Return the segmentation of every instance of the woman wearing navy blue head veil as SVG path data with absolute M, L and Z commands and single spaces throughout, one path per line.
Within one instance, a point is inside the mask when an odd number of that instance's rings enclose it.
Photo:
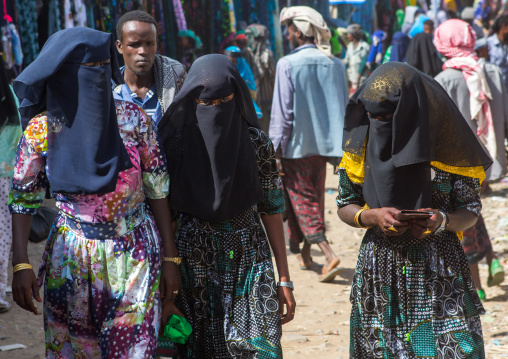
M 59 31 L 50 37 L 38 57 L 14 82 L 14 89 L 20 100 L 20 111 L 24 133 L 20 141 L 8 206 L 13 214 L 13 299 L 24 309 L 37 313 L 31 296 L 40 301 L 36 278 L 28 259 L 26 248 L 31 219 L 47 192 L 54 196 L 60 210 L 48 239 L 39 274 L 39 287 L 44 282 L 44 319 L 47 357 L 71 358 L 78 357 L 104 358 L 108 357 L 145 358 L 154 356 L 158 332 L 162 298 L 166 297 L 164 309 L 170 308 L 180 286 L 177 253 L 171 228 L 168 202 L 169 178 L 164 154 L 159 149 L 157 136 L 149 118 L 143 110 L 131 103 L 112 100 L 111 80 L 118 72 L 111 35 L 87 28 L 75 28 Z

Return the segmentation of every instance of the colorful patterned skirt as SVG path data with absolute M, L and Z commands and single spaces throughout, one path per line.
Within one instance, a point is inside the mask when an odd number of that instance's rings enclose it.
M 77 222 L 61 212 L 57 217 L 48 241 L 39 273 L 39 286 L 44 279 L 44 318 L 46 349 L 46 356 L 53 358 L 150 358 L 154 357 L 160 323 L 160 300 L 159 296 L 161 241 L 153 218 L 143 205 L 128 217 L 117 222 L 91 223 Z
M 280 341 L 282 333 L 277 295 L 269 244 L 256 210 L 253 208 L 228 221 L 212 224 L 186 215 L 182 216 L 177 239 L 178 252 L 182 259 L 181 269 L 182 281 L 181 289 L 176 301 L 177 306 L 191 324 L 193 331 L 186 345 L 176 345 L 177 350 L 176 358 L 249 358 L 268 359 L 283 358 Z
M 353 280 L 351 294 L 352 311 L 350 323 L 350 357 L 359 359 L 374 358 L 443 358 L 459 358 L 482 359 L 485 355 L 481 325 L 479 315 L 485 313 L 474 286 L 467 260 L 456 234 L 449 232 L 419 240 L 407 233 L 399 237 L 386 237 L 377 227 L 367 231 L 361 246 L 357 265 Z
M 289 200 L 286 204 L 288 225 L 290 241 L 290 249 L 292 253 L 299 253 L 299 243 L 306 241 L 312 244 L 316 244 L 326 240 L 325 233 L 326 226 L 324 216 L 324 201 L 327 157 L 317 156 L 311 156 L 306 158 L 296 159 L 283 159 L 282 162 L 284 176 L 282 177 L 285 191 Z
M 482 216 L 480 215 L 476 224 L 464 232 L 464 236 L 462 242 L 462 246 L 467 257 L 469 264 L 475 264 L 482 260 L 492 249 L 492 245 Z

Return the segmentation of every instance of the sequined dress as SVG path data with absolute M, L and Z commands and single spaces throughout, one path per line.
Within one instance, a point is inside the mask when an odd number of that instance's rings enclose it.
M 485 311 L 476 292 L 466 257 L 457 234 L 447 231 L 419 240 L 413 237 L 409 231 L 399 237 L 386 237 L 379 228 L 375 227 L 366 231 L 361 245 L 357 264 L 353 279 L 350 300 L 352 304 L 350 323 L 350 357 L 359 359 L 384 358 L 475 358 L 485 358 L 480 316 Z M 432 199 L 433 207 L 447 213 L 460 208 L 466 209 L 478 216 L 481 210 L 479 179 L 447 172 L 433 166 Z M 364 206 L 361 180 L 342 161 L 339 171 L 339 194 L 336 201 L 339 208 L 352 204 Z
M 149 208 L 145 203 L 145 198 L 158 199 L 165 198 L 169 191 L 169 178 L 164 154 L 159 149 L 157 137 L 145 112 L 132 103 L 115 101 L 120 133 L 134 167 L 119 173 L 115 192 L 99 195 L 56 194 L 56 203 L 60 210 L 48 239 L 39 274 L 39 286 L 44 279 L 44 317 L 46 358 L 120 358 L 152 358 L 155 352 L 160 320 L 160 299 L 159 290 L 161 254 L 160 236 Z M 52 172 L 46 163 L 48 131 L 58 130 L 49 125 L 44 112 L 31 120 L 19 142 L 9 206 L 12 213 L 35 214 L 43 199 L 49 184 L 47 174 Z
M 259 174 L 264 193 L 264 201 L 244 212 L 224 222 L 211 223 L 186 214 L 182 214 L 176 242 L 179 254 L 182 258 L 181 271 L 183 284 L 175 303 L 192 325 L 193 332 L 186 345 L 177 345 L 177 358 L 256 358 L 260 359 L 283 358 L 280 341 L 282 333 L 276 287 L 268 240 L 260 221 L 260 214 L 276 214 L 284 211 L 284 200 L 281 182 L 275 160 L 273 147 L 267 135 L 259 129 L 249 128 L 253 149 L 257 154 Z

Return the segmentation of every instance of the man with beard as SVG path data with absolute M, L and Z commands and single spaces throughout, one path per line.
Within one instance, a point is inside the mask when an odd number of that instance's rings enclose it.
M 489 50 L 490 62 L 500 67 L 502 72 L 503 81 L 506 88 L 508 89 L 508 15 L 500 15 L 495 21 L 492 27 L 493 34 L 487 39 Z
M 132 102 L 143 108 L 157 125 L 182 85 L 185 74 L 185 67 L 176 60 L 157 54 L 157 24 L 154 18 L 145 12 L 136 10 L 124 14 L 119 20 L 116 27 L 117 37 L 116 48 L 123 57 L 125 65 L 121 69 L 125 83 L 117 85 L 114 89 L 114 96 L 116 100 L 122 100 Z
M 340 261 L 330 247 L 325 235 L 324 206 L 324 197 L 326 169 L 326 162 L 331 161 L 337 164 L 342 156 L 342 140 L 343 124 L 347 99 L 347 87 L 345 66 L 340 60 L 332 56 L 330 41 L 331 34 L 322 16 L 314 9 L 304 6 L 287 7 L 281 11 L 280 20 L 282 25 L 287 25 L 290 45 L 294 50 L 288 55 L 280 59 L 277 65 L 269 134 L 282 166 L 284 187 L 290 200 L 286 202 L 290 240 L 290 250 L 297 255 L 301 269 L 309 269 L 312 265 L 310 250 L 312 244 L 317 244 L 325 256 L 327 262 L 323 267 L 320 281 L 332 281 L 341 269 L 337 268 Z

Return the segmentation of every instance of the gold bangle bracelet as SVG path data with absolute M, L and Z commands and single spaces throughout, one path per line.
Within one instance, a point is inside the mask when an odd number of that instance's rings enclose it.
M 361 213 L 367 209 L 368 208 L 361 208 L 356 214 L 354 218 L 354 223 L 358 228 L 369 229 L 373 227 L 368 227 L 361 225 L 360 221 L 360 217 Z
M 13 268 L 13 274 L 19 271 L 27 269 L 33 269 L 32 265 L 31 265 L 27 263 L 22 263 L 15 265 Z
M 172 262 L 176 264 L 176 265 L 180 265 L 182 260 L 181 257 L 163 257 L 163 261 L 166 262 Z

